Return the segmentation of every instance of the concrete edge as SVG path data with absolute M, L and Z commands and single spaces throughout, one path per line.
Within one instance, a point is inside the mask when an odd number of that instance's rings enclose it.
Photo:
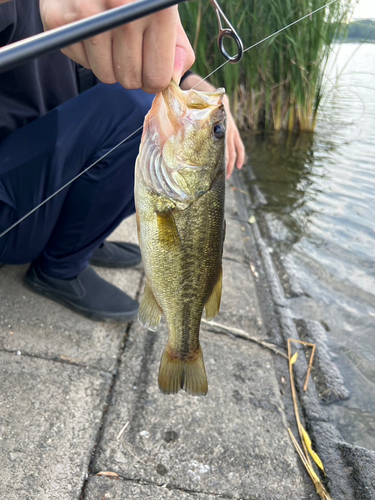
M 375 461 L 375 454 L 369 450 L 346 443 L 334 425 L 330 423 L 326 413 L 319 401 L 318 392 L 312 380 L 306 393 L 303 392 L 303 383 L 307 368 L 307 361 L 305 356 L 300 356 L 300 362 L 295 365 L 296 383 L 301 411 L 308 432 L 313 442 L 313 446 L 323 461 L 327 475 L 320 478 L 335 500 L 355 500 L 359 498 L 366 500 L 374 499 L 373 480 L 367 474 L 362 472 L 361 460 Z M 300 339 L 299 335 L 289 307 L 274 263 L 270 253 L 261 235 L 257 221 L 251 224 L 247 223 L 253 209 L 254 205 L 251 195 L 244 192 L 239 173 L 235 172 L 233 179 L 239 219 L 245 223 L 246 231 L 255 246 L 247 245 L 245 250 L 255 269 L 256 277 L 256 288 L 264 323 L 272 341 L 286 346 L 288 338 Z M 354 481 L 350 473 L 353 467 L 356 471 Z M 278 361 L 278 366 L 285 374 L 285 369 Z M 287 417 L 295 419 L 293 414 L 288 413 Z

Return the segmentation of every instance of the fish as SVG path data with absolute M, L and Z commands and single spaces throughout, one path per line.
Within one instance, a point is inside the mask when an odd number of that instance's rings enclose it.
M 168 332 L 168 340 L 160 361 L 158 384 L 163 394 L 175 394 L 181 389 L 192 395 L 207 395 L 208 385 L 202 351 L 199 340 L 200 323 L 204 309 L 207 320 L 213 319 L 219 312 L 222 290 L 222 257 L 225 232 L 225 152 L 226 114 L 223 104 L 224 88 L 211 92 L 202 92 L 192 89 L 184 92 L 173 80 L 166 89 L 155 96 L 151 109 L 145 118 L 143 133 L 135 168 L 135 199 L 138 236 L 145 274 L 145 288 L 139 310 L 139 321 L 150 330 L 156 330 L 163 314 L 166 321 Z

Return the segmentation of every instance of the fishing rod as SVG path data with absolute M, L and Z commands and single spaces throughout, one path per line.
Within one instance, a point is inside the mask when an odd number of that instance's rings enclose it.
M 0 49 L 0 74 L 27 62 L 37 57 L 50 53 L 104 32 L 118 27 L 172 6 L 182 3 L 188 0 L 139 0 L 139 1 L 112 9 L 85 19 L 80 20 L 33 36 L 6 46 Z M 216 0 L 211 0 L 219 23 L 219 30 L 218 43 L 221 51 L 228 62 L 237 63 L 243 56 L 243 44 L 236 31 L 227 18 Z M 234 56 L 230 56 L 224 48 L 224 38 L 232 38 L 237 45 L 238 53 Z M 227 24 L 227 28 L 222 27 L 222 20 Z
M 118 27 L 185 1 L 187 0 L 139 0 L 139 1 L 112 9 L 85 19 L 80 20 L 33 36 L 26 39 L 15 42 L 0 49 L 0 73 L 8 71 L 37 57 L 44 55 L 107 31 Z

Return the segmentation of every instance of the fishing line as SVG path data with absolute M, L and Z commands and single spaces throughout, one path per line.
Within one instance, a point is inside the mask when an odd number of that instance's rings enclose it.
M 244 53 L 250 50 L 264 42 L 269 39 L 277 35 L 283 31 L 303 20 L 306 18 L 311 16 L 317 12 L 334 3 L 339 0 L 332 0 L 332 1 L 322 6 L 300 18 L 297 20 L 282 28 L 270 35 L 250 46 L 243 51 Z M 194 88 L 202 82 L 209 78 L 211 76 L 217 71 L 226 65 L 226 64 L 231 61 L 227 60 L 224 62 L 220 66 L 210 73 L 193 87 Z M 234 56 L 235 57 L 238 55 Z
M 0 234 L 0 238 L 2 237 L 27 218 L 58 194 L 80 177 L 89 170 L 110 154 L 141 130 L 144 126 L 142 125 L 119 143 L 90 165 L 77 175 L 44 200 L 42 202 L 21 218 L 10 226 L 10 227 Z
M 82 171 L 52 194 L 18 220 L 0 234 L 0 238 L 1 238 L 35 212 L 76 180 L 122 145 L 142 129 L 144 125 L 142 125 L 119 143 L 94 162 L 87 167 Z M 297 20 L 282 28 L 270 35 L 243 50 L 246 52 L 275 36 L 292 26 L 330 5 L 338 1 L 339 0 L 333 0 L 328 3 L 305 15 Z M 192 89 L 196 88 L 201 83 L 207 79 L 231 61 L 227 60 L 192 87 Z M 156 118 L 157 114 L 152 120 Z

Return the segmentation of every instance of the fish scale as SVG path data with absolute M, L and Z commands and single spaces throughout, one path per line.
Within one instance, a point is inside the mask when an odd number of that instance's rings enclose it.
M 195 395 L 207 394 L 207 380 L 199 338 L 199 331 L 202 314 L 204 307 L 208 318 L 214 317 L 219 311 L 221 293 L 223 240 L 224 236 L 225 166 L 225 112 L 222 104 L 223 90 L 211 93 L 204 93 L 193 90 L 184 92 L 173 82 L 164 92 L 157 95 L 146 120 L 136 169 L 135 198 L 136 202 L 138 233 L 146 277 L 146 286 L 140 309 L 140 322 L 152 329 L 156 329 L 162 314 L 165 316 L 168 330 L 168 341 L 161 360 L 159 375 L 159 387 L 165 393 L 174 393 L 181 389 Z M 165 165 L 163 176 L 170 175 L 184 193 L 184 202 L 177 193 L 171 193 L 169 180 L 164 184 L 149 173 L 156 170 L 151 162 L 157 158 L 160 162 L 160 155 Z

